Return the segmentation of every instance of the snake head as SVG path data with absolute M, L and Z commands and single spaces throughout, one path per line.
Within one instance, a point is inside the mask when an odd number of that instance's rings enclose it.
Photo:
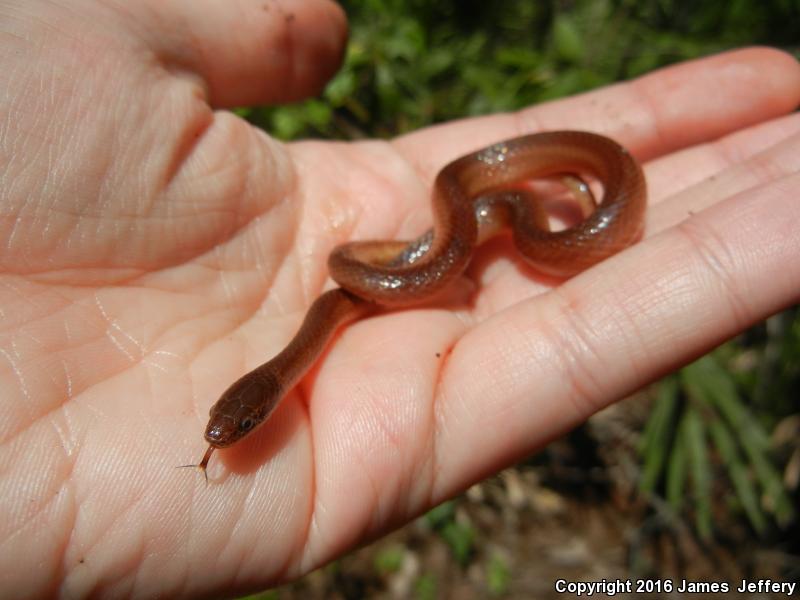
M 232 384 L 222 395 L 210 410 L 210 418 L 205 431 L 205 439 L 212 447 L 223 448 L 232 445 L 247 435 L 265 420 L 283 397 L 283 388 L 273 374 L 256 371 L 247 374 Z

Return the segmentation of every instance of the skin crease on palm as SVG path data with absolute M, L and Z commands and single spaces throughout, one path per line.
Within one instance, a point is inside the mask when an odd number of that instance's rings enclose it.
M 743 49 L 675 66 L 629 82 L 513 113 L 460 121 L 419 131 L 392 141 L 278 143 L 224 110 L 231 106 L 292 101 L 318 92 L 338 66 L 346 40 L 346 20 L 337 5 L 323 0 L 240 2 L 188 0 L 117 2 L 19 0 L 0 4 L 2 78 L 0 260 L 0 579 L 19 596 L 210 596 L 240 593 L 296 577 L 405 521 L 537 449 L 597 411 L 797 300 L 800 287 L 800 119 L 790 113 L 800 101 L 800 70 L 793 58 L 771 49 Z M 198 473 L 173 467 L 200 458 L 207 411 L 230 381 L 278 352 L 297 328 L 307 307 L 327 285 L 326 256 L 335 245 L 354 239 L 407 239 L 429 226 L 428 193 L 435 173 L 452 159 L 492 142 L 536 131 L 562 128 L 596 130 L 625 144 L 644 163 L 651 202 L 644 241 L 561 285 L 527 268 L 504 240 L 483 247 L 452 297 L 427 306 L 382 314 L 348 326 L 266 425 L 238 446 L 215 454 L 206 486 Z

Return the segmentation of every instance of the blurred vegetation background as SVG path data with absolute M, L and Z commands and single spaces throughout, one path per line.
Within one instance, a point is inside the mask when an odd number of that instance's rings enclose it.
M 560 576 L 575 580 L 642 577 L 685 577 L 736 582 L 745 575 L 800 581 L 800 538 L 797 518 L 800 478 L 800 310 L 792 307 L 647 390 L 615 413 L 613 409 L 532 459 L 448 502 L 399 532 L 289 586 L 256 596 L 262 598 L 458 597 L 555 597 L 552 582 Z M 661 66 L 739 46 L 764 43 L 799 55 L 800 1 L 796 0 L 738 0 L 693 2 L 670 0 L 479 1 L 475 0 L 342 0 L 352 30 L 344 67 L 320 97 L 294 106 L 240 109 L 239 113 L 277 137 L 354 139 L 393 136 L 437 122 L 473 115 L 511 110 L 638 76 Z

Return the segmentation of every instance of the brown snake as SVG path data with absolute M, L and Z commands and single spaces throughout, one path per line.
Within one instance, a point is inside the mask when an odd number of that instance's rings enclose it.
M 640 165 L 623 147 L 608 138 L 587 132 L 556 131 L 529 135 L 500 142 L 449 163 L 436 176 L 433 191 L 433 228 L 413 241 L 373 241 L 349 243 L 335 248 L 327 260 L 331 276 L 341 287 L 324 293 L 312 304 L 297 334 L 277 356 L 236 380 L 210 409 L 210 418 L 204 434 L 209 447 L 198 466 L 204 471 L 214 450 L 235 444 L 267 419 L 285 395 L 313 365 L 336 330 L 345 323 L 362 316 L 378 305 L 392 307 L 412 305 L 431 298 L 463 273 L 477 245 L 505 229 L 511 228 L 515 245 L 528 262 L 541 270 L 564 278 L 581 271 L 634 243 L 641 233 L 646 202 L 646 185 Z M 535 196 L 523 187 L 526 181 L 536 178 L 563 176 L 587 189 L 580 175 L 591 174 L 603 185 L 603 202 L 596 206 L 589 191 L 590 207 L 583 221 L 563 231 L 550 232 L 547 214 Z

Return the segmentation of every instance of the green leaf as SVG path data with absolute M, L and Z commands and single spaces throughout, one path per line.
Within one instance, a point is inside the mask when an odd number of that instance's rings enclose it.
M 419 600 L 436 600 L 437 596 L 437 584 L 435 576 L 429 573 L 426 573 L 418 578 L 415 583 L 415 597 Z
M 435 507 L 426 513 L 425 519 L 431 528 L 441 528 L 447 523 L 453 520 L 455 513 L 455 502 L 451 500 L 443 503 Z
M 450 548 L 457 562 L 463 566 L 467 564 L 473 549 L 473 543 L 475 536 L 473 528 L 468 525 L 455 522 L 449 522 L 441 531 L 441 535 Z
M 556 18 L 553 24 L 552 34 L 553 38 L 553 47 L 558 57 L 565 61 L 576 63 L 580 61 L 584 55 L 584 48 L 581 34 L 574 20 L 564 14 L 560 14 Z
M 405 556 L 405 547 L 394 545 L 389 547 L 383 548 L 377 552 L 374 558 L 373 563 L 376 570 L 379 574 L 384 575 L 398 572 L 402 566 Z
M 761 535 L 766 531 L 766 518 L 759 505 L 757 490 L 752 480 L 748 475 L 747 469 L 740 456 L 734 439 L 726 425 L 719 421 L 712 421 L 709 425 L 710 434 L 720 455 L 725 463 L 737 497 L 754 529 Z
M 685 429 L 684 434 L 687 446 L 695 503 L 695 518 L 697 530 L 702 539 L 710 540 L 712 536 L 711 486 L 712 470 L 707 451 L 704 424 L 695 407 L 689 406 L 684 416 L 685 422 Z
M 676 511 L 680 511 L 683 505 L 684 495 L 687 477 L 687 444 L 685 440 L 686 434 L 686 421 L 685 414 L 678 426 L 676 437 L 676 442 L 671 453 L 667 469 L 666 490 L 666 499 L 670 506 Z
M 434 508 L 425 515 L 425 520 L 429 526 L 437 531 L 448 546 L 456 559 L 462 565 L 466 564 L 472 552 L 475 534 L 473 529 L 469 525 L 456 522 L 455 517 L 455 509 L 456 505 L 454 501 L 447 501 Z
M 769 439 L 768 435 L 741 400 L 736 390 L 733 377 L 719 365 L 713 355 L 707 355 L 684 369 L 687 374 L 685 379 L 688 391 L 697 399 L 707 403 L 722 415 L 726 424 L 738 439 L 764 493 L 763 501 L 782 525 L 789 522 L 794 518 L 794 509 L 790 498 L 784 487 L 780 474 L 773 465 L 769 455 Z
M 243 597 L 239 598 L 238 600 L 279 600 L 279 593 L 275 590 L 269 590 L 267 591 L 261 592 Z
M 494 552 L 487 566 L 487 588 L 491 594 L 497 596 L 506 594 L 508 590 L 511 579 L 511 572 L 506 560 L 496 552 Z
M 669 377 L 659 382 L 657 395 L 651 415 L 647 422 L 640 444 L 640 453 L 643 458 L 642 476 L 640 482 L 640 491 L 651 494 L 662 475 L 668 454 L 672 446 L 670 442 L 674 431 L 678 404 L 678 381 L 676 377 Z

